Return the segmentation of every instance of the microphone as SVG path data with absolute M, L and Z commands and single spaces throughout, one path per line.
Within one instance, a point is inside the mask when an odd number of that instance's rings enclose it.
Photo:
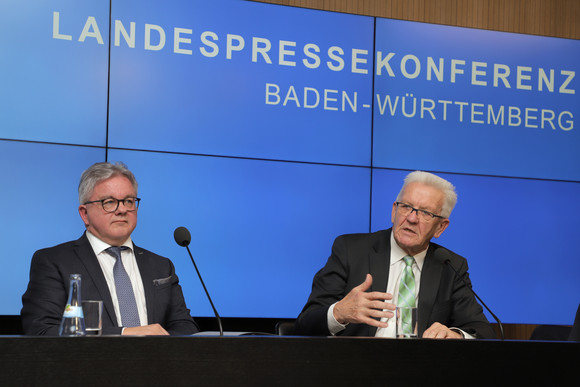
M 504 340 L 504 333 L 503 326 L 500 320 L 483 301 L 472 288 L 470 284 L 469 285 L 462 276 L 460 276 L 456 269 L 455 269 L 451 263 L 451 258 L 443 256 L 445 257 L 441 257 L 446 265 L 452 269 L 455 274 L 473 294 L 493 317 L 498 324 L 500 331 L 501 335 L 501 339 Z M 444 251 L 441 254 L 447 255 L 448 253 Z
M 220 336 L 223 336 L 223 331 L 221 319 L 214 305 L 207 289 L 195 262 L 188 246 L 191 241 L 191 235 L 187 228 L 183 227 L 177 227 L 174 232 L 174 238 L 177 244 L 181 246 L 186 248 L 200 280 L 209 301 L 216 317 L 219 327 Z

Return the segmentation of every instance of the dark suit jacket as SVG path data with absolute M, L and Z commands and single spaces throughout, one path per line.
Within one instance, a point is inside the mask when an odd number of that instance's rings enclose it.
M 80 239 L 37 251 L 32 258 L 28 288 L 22 297 L 23 307 L 21 311 L 23 330 L 26 335 L 58 335 L 59 326 L 68 297 L 70 284 L 69 275 L 77 273 L 82 275 L 81 293 L 81 299 L 103 300 L 103 334 L 120 334 L 122 328 L 118 326 L 111 296 L 104 276 L 95 254 L 85 234 Z M 196 333 L 198 329 L 186 306 L 174 267 L 170 260 L 138 247 L 134 245 L 134 252 L 143 283 L 147 308 L 148 324 L 159 323 L 171 334 L 186 335 Z
M 373 282 L 370 291 L 386 292 L 390 263 L 390 229 L 368 234 L 353 234 L 339 236 L 334 242 L 331 255 L 327 263 L 314 277 L 311 294 L 306 305 L 297 319 L 295 335 L 330 335 L 327 323 L 327 313 L 330 306 L 343 298 L 355 287 L 364 282 L 367 272 L 373 276 Z M 462 257 L 436 244 L 430 243 L 421 273 L 418 310 L 418 330 L 419 336 L 435 322 L 460 329 L 479 338 L 496 338 L 494 331 L 472 293 L 450 268 L 446 267 L 443 260 L 449 258 L 453 266 L 466 281 L 470 284 L 467 261 Z M 346 336 L 374 336 L 377 328 L 364 324 L 351 324 L 338 334 Z

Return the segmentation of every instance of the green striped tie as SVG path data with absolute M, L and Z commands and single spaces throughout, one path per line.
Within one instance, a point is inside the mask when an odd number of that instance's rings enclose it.
M 412 267 L 414 260 L 413 256 L 405 256 L 403 259 L 406 265 L 402 274 L 399 286 L 398 303 L 397 307 L 415 307 L 415 280 Z M 403 310 L 401 315 L 403 332 L 411 333 L 411 313 L 407 310 Z

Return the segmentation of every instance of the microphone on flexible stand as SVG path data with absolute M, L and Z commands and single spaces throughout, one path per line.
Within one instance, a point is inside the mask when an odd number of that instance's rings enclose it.
M 459 275 L 458 271 L 454 268 L 449 257 L 442 257 L 445 264 L 452 269 L 455 274 L 473 294 L 481 303 L 497 322 L 500 330 L 501 335 L 501 339 L 504 340 L 504 332 L 502 323 L 499 319 L 483 301 L 472 288 L 470 284 L 468 284 L 463 277 Z M 447 255 L 447 253 L 443 252 L 444 255 Z
M 177 244 L 181 246 L 186 248 L 193 264 L 210 303 L 216 317 L 219 327 L 220 336 L 223 336 L 223 331 L 221 319 L 214 305 L 207 289 L 195 262 L 188 246 L 191 241 L 191 235 L 187 228 L 183 227 L 177 227 L 174 232 L 174 238 Z

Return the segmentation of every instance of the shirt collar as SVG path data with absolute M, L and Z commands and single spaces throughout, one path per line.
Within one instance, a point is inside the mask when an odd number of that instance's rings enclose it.
M 87 229 L 86 234 L 87 238 L 96 255 L 100 254 L 110 247 L 112 245 L 107 244 L 91 233 Z M 125 246 L 132 250 L 133 248 L 133 244 L 130 236 L 121 246 Z
M 399 246 L 394 238 L 394 234 L 391 230 L 390 241 L 391 248 L 390 257 L 390 266 L 402 260 L 405 256 L 409 255 Z M 418 267 L 421 271 L 427 252 L 428 248 L 413 256 Z

